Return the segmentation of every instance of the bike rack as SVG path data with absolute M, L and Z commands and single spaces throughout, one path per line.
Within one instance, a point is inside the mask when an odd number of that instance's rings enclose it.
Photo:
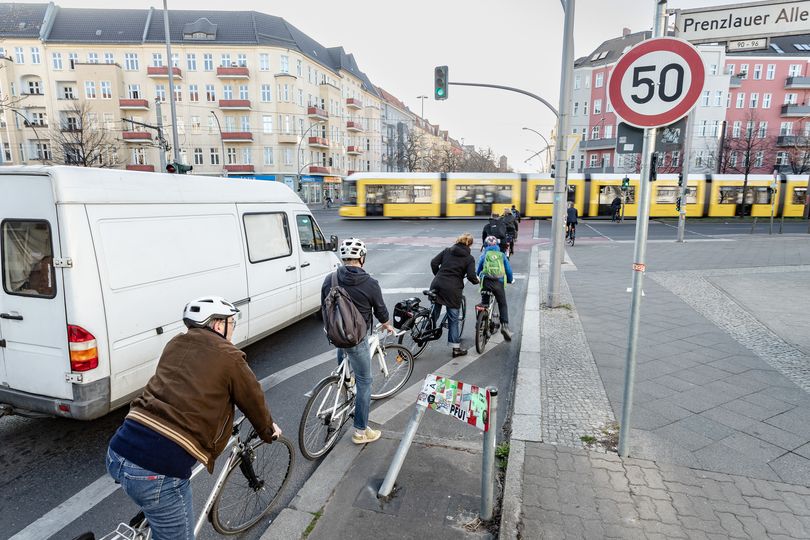
M 408 451 L 426 410 L 431 408 L 442 414 L 450 415 L 483 431 L 483 457 L 482 462 L 480 518 L 485 521 L 492 519 L 493 513 L 494 485 L 494 463 L 497 417 L 497 388 L 492 386 L 481 388 L 431 373 L 426 377 L 422 390 L 419 395 L 413 414 L 408 424 L 378 493 L 378 498 L 388 497 L 391 493 Z

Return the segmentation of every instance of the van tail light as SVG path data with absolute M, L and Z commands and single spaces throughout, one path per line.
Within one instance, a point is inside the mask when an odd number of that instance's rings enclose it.
M 98 352 L 96 339 L 93 335 L 81 327 L 76 325 L 68 325 L 68 336 L 71 371 L 76 372 L 82 372 L 91 370 L 98 367 Z

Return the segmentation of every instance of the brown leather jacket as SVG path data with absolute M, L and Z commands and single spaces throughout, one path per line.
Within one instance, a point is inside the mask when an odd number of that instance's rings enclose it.
M 176 336 L 167 344 L 160 358 L 155 375 L 149 381 L 141 395 L 132 402 L 128 418 L 152 429 L 178 444 L 205 466 L 212 474 L 216 457 L 223 451 L 231 433 L 234 416 L 234 405 L 238 406 L 264 441 L 271 441 L 273 433 L 273 422 L 260 385 L 246 362 L 244 353 L 219 335 L 207 329 L 192 328 L 187 333 Z

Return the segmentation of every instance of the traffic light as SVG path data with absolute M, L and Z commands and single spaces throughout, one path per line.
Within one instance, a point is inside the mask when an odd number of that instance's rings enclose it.
M 624 177 L 622 181 L 621 189 L 624 191 L 628 190 L 630 186 L 630 181 L 629 177 Z
M 189 165 L 185 165 L 181 163 L 171 162 L 166 165 L 166 172 L 172 174 L 186 174 L 194 168 Z
M 650 173 L 649 182 L 653 182 L 657 180 L 657 172 L 659 155 L 657 152 L 653 152 L 651 158 Z
M 678 187 L 682 187 L 683 185 L 683 173 L 679 173 L 678 178 Z
M 434 73 L 434 96 L 436 100 L 445 100 L 448 96 L 448 81 L 449 75 L 448 70 L 448 66 L 436 66 Z
M 681 207 L 681 197 L 677 197 L 676 202 L 676 210 L 679 211 L 680 211 Z

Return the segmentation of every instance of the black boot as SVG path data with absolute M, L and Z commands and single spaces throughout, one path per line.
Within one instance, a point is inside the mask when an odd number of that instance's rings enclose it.
M 461 348 L 462 347 L 452 348 L 452 357 L 455 358 L 461 356 L 467 355 L 468 352 L 467 349 Z

